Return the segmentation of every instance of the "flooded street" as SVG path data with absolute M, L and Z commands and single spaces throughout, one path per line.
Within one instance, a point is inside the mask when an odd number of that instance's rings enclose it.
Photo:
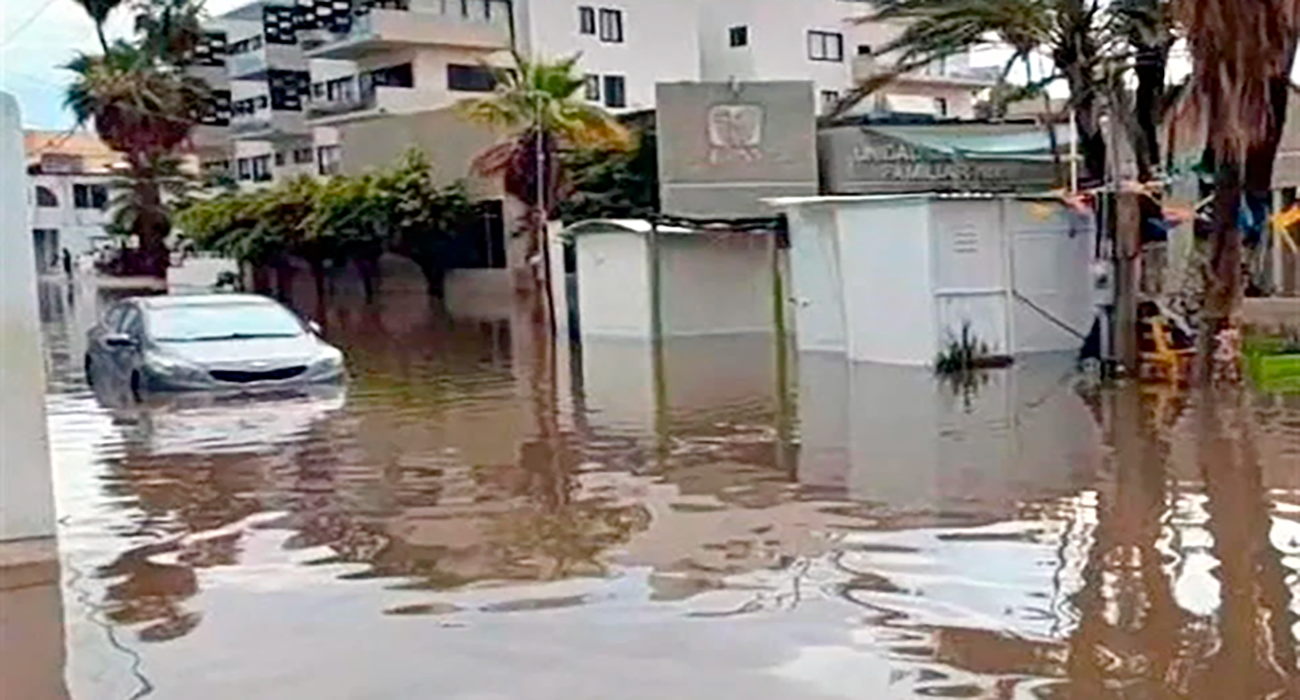
M 1300 396 L 1184 396 L 1160 386 L 1105 392 L 1082 389 L 1069 358 L 1032 358 L 965 387 L 940 384 L 927 370 L 845 365 L 839 357 L 783 355 L 764 337 L 678 339 L 656 349 L 628 341 L 549 348 L 523 318 L 451 318 L 420 295 L 389 295 L 372 305 L 348 297 L 304 311 L 347 356 L 350 378 L 344 389 L 250 401 L 173 400 L 137 405 L 93 393 L 83 378 L 84 333 L 109 293 L 47 283 L 40 293 L 49 386 L 47 398 L 59 513 L 68 690 L 75 699 L 610 698 L 1300 698 Z

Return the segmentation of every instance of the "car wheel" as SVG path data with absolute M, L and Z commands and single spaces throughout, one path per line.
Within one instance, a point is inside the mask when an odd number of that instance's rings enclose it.
M 130 378 L 130 389 L 132 397 L 137 402 L 142 400 L 142 382 L 140 373 L 137 371 L 133 371 Z
M 84 366 L 85 378 L 88 386 L 92 388 L 94 387 L 93 367 L 93 361 L 88 353 L 84 358 Z

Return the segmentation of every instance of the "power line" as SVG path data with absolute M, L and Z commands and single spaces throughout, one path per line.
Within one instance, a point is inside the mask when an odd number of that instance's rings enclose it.
M 46 0 L 39 9 L 25 20 L 2 41 L 0 41 L 0 48 L 6 47 L 24 31 L 28 28 L 47 10 L 54 4 L 55 0 Z

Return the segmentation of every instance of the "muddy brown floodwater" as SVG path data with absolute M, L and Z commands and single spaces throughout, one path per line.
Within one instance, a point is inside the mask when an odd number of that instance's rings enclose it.
M 832 357 L 796 356 L 780 364 L 770 338 L 708 338 L 666 342 L 662 352 L 632 342 L 549 347 L 520 319 L 449 318 L 418 295 L 385 297 L 373 305 L 345 297 L 313 313 L 347 354 L 352 377 L 344 390 L 250 401 L 166 401 L 137 405 L 92 393 L 81 375 L 84 330 L 104 295 L 55 285 L 41 288 L 49 375 L 48 407 L 60 513 L 68 688 L 76 699 L 609 698 L 1275 698 L 1296 696 L 1300 557 L 1300 397 L 1222 393 L 1191 397 L 1160 388 L 1090 391 L 1073 375 L 1069 358 L 1035 358 L 962 387 L 944 385 L 922 370 L 848 366 Z

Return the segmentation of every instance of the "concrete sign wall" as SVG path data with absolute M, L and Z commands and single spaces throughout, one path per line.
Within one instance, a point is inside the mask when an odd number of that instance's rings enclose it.
M 36 283 L 36 261 L 32 235 L 26 224 L 26 190 L 29 181 L 24 171 L 25 161 L 20 112 L 15 98 L 0 92 L 0 235 L 4 252 L 0 257 L 0 541 L 50 537 L 55 534 L 55 518 L 44 406 L 45 378 L 41 348 Z
M 657 86 L 657 136 L 661 202 L 664 213 L 701 216 L 760 216 L 772 213 L 760 200 L 767 197 L 812 195 L 818 192 L 814 95 L 811 81 L 745 83 L 662 83 Z
M 969 191 L 988 192 L 1043 191 L 1053 187 L 1054 165 L 1050 160 L 1005 158 L 963 158 L 854 125 L 823 130 L 818 137 L 820 163 L 827 194 L 860 194 Z

